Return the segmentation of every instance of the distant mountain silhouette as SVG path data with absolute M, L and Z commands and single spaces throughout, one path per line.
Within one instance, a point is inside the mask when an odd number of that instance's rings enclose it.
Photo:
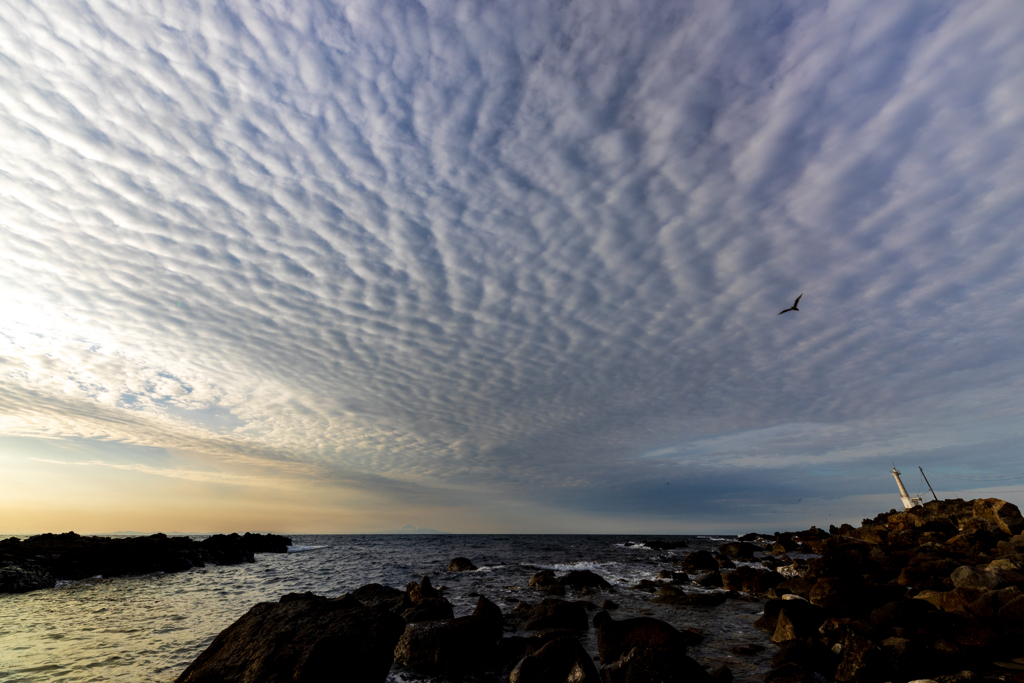
M 412 526 L 407 524 L 399 529 L 386 530 L 378 533 L 387 534 L 450 534 L 451 532 L 440 531 L 432 528 Z

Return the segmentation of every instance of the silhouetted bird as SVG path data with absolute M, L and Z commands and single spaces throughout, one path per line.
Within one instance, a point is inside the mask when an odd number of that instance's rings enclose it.
M 800 310 L 797 307 L 799 302 L 802 297 L 802 292 L 796 299 L 792 307 L 786 309 L 780 312 L 779 315 L 789 311 L 796 311 Z

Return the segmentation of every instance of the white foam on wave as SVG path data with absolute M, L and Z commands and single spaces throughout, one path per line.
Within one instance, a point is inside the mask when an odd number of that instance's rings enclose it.
M 631 542 L 619 543 L 613 545 L 617 547 L 644 550 L 653 550 L 643 542 L 633 542 L 629 541 Z
M 570 571 L 587 570 L 593 571 L 597 573 L 619 565 L 621 563 L 615 562 L 607 562 L 603 563 L 597 562 L 578 561 L 573 563 L 546 565 L 532 565 L 540 568 L 566 572 Z M 525 564 L 524 562 L 524 566 L 531 566 Z
M 294 545 L 287 547 L 287 552 L 292 553 L 305 552 L 322 549 L 328 547 L 327 545 L 307 546 Z

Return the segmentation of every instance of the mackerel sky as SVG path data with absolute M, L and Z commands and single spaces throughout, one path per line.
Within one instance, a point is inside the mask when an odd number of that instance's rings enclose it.
M 0 15 L 0 532 L 208 531 L 363 532 L 411 524 L 465 532 L 676 532 L 771 530 L 853 521 L 899 505 L 891 463 L 916 494 L 922 466 L 941 496 L 995 495 L 1024 505 L 1024 3 L 1003 1 L 489 2 L 186 2 L 2 0 Z M 803 292 L 799 311 L 776 315 Z

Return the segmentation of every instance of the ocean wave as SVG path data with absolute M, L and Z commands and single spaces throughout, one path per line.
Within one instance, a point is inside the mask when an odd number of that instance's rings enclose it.
M 287 546 L 287 552 L 291 553 L 306 552 L 326 548 L 329 547 L 325 545 L 307 546 L 297 545 Z

